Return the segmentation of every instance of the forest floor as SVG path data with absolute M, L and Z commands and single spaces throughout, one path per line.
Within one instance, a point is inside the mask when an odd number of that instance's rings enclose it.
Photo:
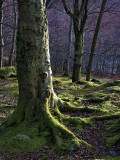
M 120 117 L 120 80 L 112 82 L 111 80 L 100 79 L 100 81 L 93 80 L 95 82 L 86 82 L 83 80 L 77 83 L 72 83 L 72 80 L 68 77 L 57 76 L 53 78 L 53 83 L 55 92 L 59 98 L 60 98 L 64 101 L 69 103 L 77 107 L 87 108 L 85 112 L 64 112 L 64 114 L 69 115 L 73 117 L 78 117 L 82 118 L 87 121 L 91 121 L 93 126 L 89 125 L 75 126 L 73 124 L 69 124 L 67 127 L 80 139 L 85 141 L 90 144 L 96 148 L 94 150 L 88 147 L 82 146 L 77 150 L 73 152 L 66 153 L 65 155 L 56 155 L 52 153 L 49 146 L 44 146 L 44 148 L 38 150 L 38 151 L 21 153 L 17 156 L 13 155 L 12 150 L 9 151 L 9 146 L 4 146 L 4 152 L 0 147 L 0 160 L 93 160 L 97 159 L 120 160 Z M 5 79 L 0 79 L 0 121 L 1 123 L 7 119 L 13 112 L 16 106 L 18 97 L 18 84 L 16 78 L 9 78 Z M 2 142 L 1 137 L 2 139 L 2 134 L 0 131 L 0 143 Z M 90 112 L 89 108 L 95 111 Z M 0 146 L 1 148 L 1 143 Z M 17 146 L 20 147 L 22 146 Z

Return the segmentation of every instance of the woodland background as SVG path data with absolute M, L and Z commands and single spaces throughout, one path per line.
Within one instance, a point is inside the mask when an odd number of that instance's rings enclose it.
M 120 35 L 120 4 L 119 0 L 109 0 L 104 13 L 100 31 L 95 51 L 94 61 L 92 69 L 93 76 L 107 76 L 111 77 L 118 78 L 120 74 Z M 49 27 L 50 51 L 53 74 L 64 74 L 65 68 L 66 59 L 69 60 L 70 68 L 69 72 L 72 72 L 74 53 L 74 37 L 73 26 L 71 18 L 67 15 L 65 11 L 61 0 L 53 0 L 48 7 L 47 11 L 48 15 Z M 3 29 L 1 33 L 2 40 L 1 49 L 2 58 L 1 59 L 3 66 L 13 65 L 17 65 L 15 64 L 16 50 L 16 41 L 17 25 L 18 17 L 17 0 L 4 0 L 3 5 L 3 14 L 2 25 Z M 84 53 L 82 63 L 82 73 L 84 74 L 86 73 L 86 69 L 88 62 L 90 51 L 91 44 L 95 28 L 97 21 L 99 11 L 101 4 L 101 0 L 95 1 L 91 0 L 91 5 L 89 5 L 89 12 L 85 28 L 84 39 Z M 72 3 L 68 2 L 72 11 Z M 12 61 L 11 59 L 12 56 Z

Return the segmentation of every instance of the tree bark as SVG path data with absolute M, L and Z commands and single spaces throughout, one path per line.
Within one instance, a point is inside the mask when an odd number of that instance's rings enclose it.
M 72 82 L 75 82 L 81 80 L 82 77 L 81 72 L 82 63 L 83 49 L 83 34 L 85 33 L 80 33 L 76 35 L 75 38 L 75 53 L 74 58 L 73 73 Z
M 26 120 L 30 121 L 34 119 L 41 119 L 42 116 L 41 113 L 45 108 L 45 105 L 50 104 L 52 99 L 53 93 L 52 78 L 52 74 L 50 64 L 48 31 L 48 25 L 44 1 L 37 1 L 33 2 L 32 0 L 22 1 L 24 0 L 18 0 L 19 12 L 18 32 L 17 37 L 17 70 L 18 76 L 19 90 L 19 94 L 18 107 L 19 112 L 15 111 L 18 114 L 16 122 L 19 121 Z
M 90 81 L 90 78 L 92 67 L 94 55 L 96 45 L 99 32 L 100 28 L 100 24 L 101 24 L 104 11 L 107 1 L 108 0 L 103 0 L 102 3 L 99 15 L 96 26 L 95 31 L 93 38 L 91 49 L 90 56 L 87 69 L 86 81 Z
M 3 0 L 1 0 L 0 3 L 0 68 L 4 67 L 3 66 L 3 47 L 4 43 L 3 38 L 3 24 L 2 26 L 3 20 Z
M 88 15 L 88 0 L 84 1 L 82 1 L 81 8 L 81 12 L 79 10 L 79 1 L 77 0 L 74 3 L 74 14 L 76 18 L 73 19 L 74 26 L 75 40 L 74 51 L 75 49 L 74 62 L 73 69 L 72 82 L 76 82 L 80 80 L 81 80 L 82 76 L 82 72 L 81 74 L 82 68 L 81 70 L 82 66 L 82 61 L 84 41 L 84 30 L 86 22 Z M 79 17 L 80 15 L 78 13 L 82 13 L 81 15 L 81 22 L 80 22 L 79 21 Z M 79 27 L 79 22 L 80 24 L 80 25 Z
M 53 90 L 52 79 L 52 73 L 50 64 L 49 47 L 48 27 L 48 23 L 46 13 L 46 5 L 44 0 L 39 1 L 39 0 L 34 1 L 32 0 L 18 0 L 19 18 L 18 24 L 17 43 L 17 71 L 19 87 L 19 97 L 17 107 L 13 114 L 7 121 L 4 126 L 16 125 L 25 121 L 31 123 L 36 121 L 39 122 L 39 130 L 45 131 L 47 127 L 50 133 L 50 135 L 57 145 L 59 149 L 59 147 L 70 150 L 71 146 L 78 147 L 81 143 L 85 145 L 87 144 L 83 141 L 80 141 L 76 136 L 59 121 L 59 119 L 66 119 L 71 121 L 71 117 L 65 116 L 60 112 L 60 108 L 68 107 L 67 110 L 69 110 L 69 105 L 65 104 L 58 99 Z M 78 111 L 80 107 L 70 107 L 70 110 L 73 109 Z M 72 122 L 74 118 L 77 124 L 79 119 L 72 117 Z M 67 139 L 67 146 L 63 144 L 65 144 Z

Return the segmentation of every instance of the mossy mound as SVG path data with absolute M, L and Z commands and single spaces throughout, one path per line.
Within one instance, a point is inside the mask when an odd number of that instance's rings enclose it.
M 113 134 L 113 136 L 109 136 L 106 140 L 106 147 L 110 148 L 111 147 L 118 144 L 119 142 L 120 144 L 120 117 L 119 119 L 115 119 L 115 120 L 112 119 L 106 122 L 107 126 L 108 124 L 109 126 L 106 131 L 105 133 L 108 134 L 109 133 Z
M 115 145 L 119 143 L 120 141 L 120 134 L 118 135 L 116 135 L 112 137 L 107 138 L 106 141 L 106 147 L 109 148 L 110 148 Z
M 10 67 L 6 67 L 0 68 L 0 78 L 2 78 L 15 77 L 16 75 L 16 68 L 12 66 Z
M 88 83 L 87 81 L 81 80 L 79 81 L 77 81 L 76 84 L 84 85 Z
M 120 111 L 118 107 L 119 106 L 114 105 L 109 99 L 108 101 L 104 101 L 99 105 L 101 109 L 105 110 L 106 109 L 109 113 L 113 113 L 119 111 Z
M 93 82 L 87 82 L 84 88 L 88 88 L 99 87 L 100 85 Z
M 105 87 L 116 86 L 120 86 L 120 80 L 117 80 L 113 82 L 109 82 L 102 85 Z
M 81 81 L 77 81 L 76 84 L 83 85 L 84 85 L 85 88 L 89 88 L 99 86 L 99 85 L 93 82 L 83 81 L 85 80 L 79 80 Z
M 101 81 L 97 79 L 93 78 L 91 81 L 91 82 L 100 83 L 101 85 Z
M 44 136 L 40 136 L 39 133 L 38 127 L 37 126 L 38 124 L 31 126 L 25 122 L 23 122 L 23 123 L 17 126 L 11 127 L 9 127 L 5 129 L 1 129 L 1 135 L 3 136 L 0 136 L 0 152 L 12 152 L 14 155 L 18 155 L 23 152 L 34 151 L 35 151 L 42 148 L 46 143 L 46 137 L 45 139 L 46 132 L 44 132 Z
M 86 94 L 85 100 L 89 102 L 102 102 L 107 100 L 111 97 L 109 95 L 102 93 L 98 92 L 95 92 L 91 93 L 87 95 Z
M 106 90 L 111 93 L 116 93 L 120 94 L 120 86 L 109 86 L 111 87 L 107 87 Z

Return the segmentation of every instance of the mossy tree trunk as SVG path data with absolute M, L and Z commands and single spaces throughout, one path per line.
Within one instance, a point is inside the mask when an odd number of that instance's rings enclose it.
M 76 35 L 75 38 L 75 42 L 74 49 L 75 47 L 74 51 L 75 51 L 74 55 L 75 53 L 74 58 L 73 73 L 72 77 L 72 81 L 75 82 L 81 80 L 82 77 L 81 72 L 82 63 L 83 49 L 83 38 L 84 32 L 80 32 L 79 34 L 79 30 L 75 35 Z
M 49 129 L 51 136 L 55 141 L 57 145 L 63 148 L 67 149 L 71 146 L 78 147 L 81 143 L 86 144 L 85 142 L 81 141 L 69 130 L 64 126 L 64 124 L 59 121 L 59 117 L 65 119 L 65 117 L 69 120 L 69 116 L 63 116 L 63 115 L 58 108 L 66 106 L 58 99 L 53 90 L 52 81 L 52 75 L 50 63 L 49 50 L 48 24 L 47 20 L 46 11 L 46 5 L 44 0 L 35 0 L 37 1 L 29 0 L 18 0 L 19 18 L 18 24 L 17 45 L 17 69 L 19 88 L 19 97 L 17 107 L 12 116 L 2 125 L 7 126 L 16 125 L 24 121 L 31 123 L 35 122 L 35 121 L 39 122 L 39 126 L 40 130 L 44 128 L 44 131 Z M 66 146 L 66 138 L 68 141 Z M 78 117 L 77 122 L 78 122 Z
M 41 114 L 41 110 L 45 110 L 45 106 L 49 103 L 51 103 L 53 92 L 51 70 L 50 64 L 48 34 L 48 25 L 44 1 L 40 1 L 38 0 L 34 1 L 30 0 L 25 1 L 23 0 L 18 0 L 19 16 L 18 28 L 17 43 L 17 68 L 19 87 L 19 95 L 18 106 L 15 112 L 16 116 L 15 117 L 17 118 L 15 122 L 19 122 L 25 120 L 31 121 L 34 119 L 40 119 L 42 115 Z

